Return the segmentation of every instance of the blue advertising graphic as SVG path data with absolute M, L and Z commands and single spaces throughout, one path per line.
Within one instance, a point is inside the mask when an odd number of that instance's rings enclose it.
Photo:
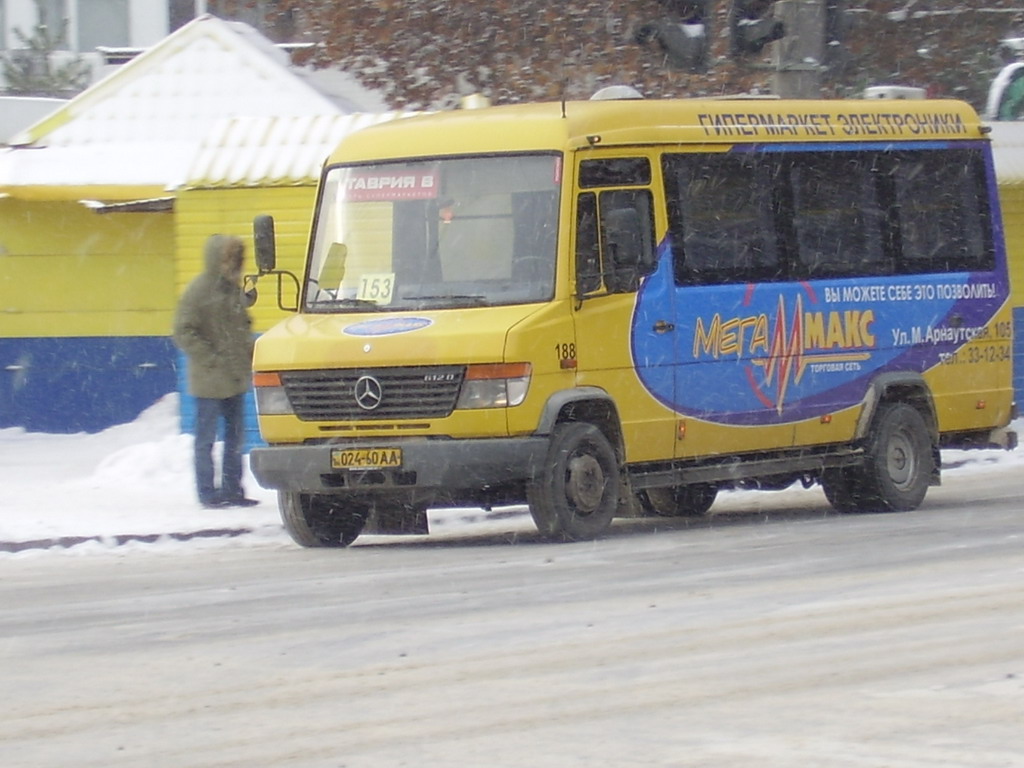
M 1007 298 L 1008 286 L 993 273 L 957 273 L 821 280 L 812 282 L 685 286 L 674 285 L 669 249 L 661 247 L 658 270 L 647 279 L 639 291 L 630 333 L 634 364 L 643 385 L 657 400 L 680 414 L 731 425 L 766 425 L 791 423 L 861 403 L 872 379 L 888 370 L 922 373 L 938 365 L 961 362 L 956 351 L 972 340 L 1005 335 L 1007 343 L 994 345 L 988 355 L 1010 355 L 1010 331 L 989 324 Z M 674 327 L 671 333 L 654 333 L 651 329 L 670 320 Z
M 347 326 L 342 330 L 346 335 L 361 336 L 386 336 L 399 334 L 417 330 L 431 326 L 433 321 L 427 318 L 417 317 L 389 317 L 362 321 Z

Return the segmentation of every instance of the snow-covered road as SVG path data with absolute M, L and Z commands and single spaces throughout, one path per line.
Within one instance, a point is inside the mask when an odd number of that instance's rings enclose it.
M 1024 767 L 1024 521 L 1019 474 L 997 467 L 948 479 L 917 513 L 837 517 L 815 493 L 761 496 L 760 506 L 729 497 L 708 521 L 624 521 L 598 543 L 542 544 L 519 516 L 507 519 L 500 530 L 404 540 L 369 537 L 346 551 L 313 551 L 269 541 L 259 546 L 121 548 L 93 557 L 50 555 L 0 558 L 0 764 L 23 766 L 475 766 L 613 766 Z

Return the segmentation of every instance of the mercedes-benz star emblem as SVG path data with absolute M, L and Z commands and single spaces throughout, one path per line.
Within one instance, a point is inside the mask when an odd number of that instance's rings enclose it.
M 372 376 L 362 376 L 357 381 L 354 388 L 354 396 L 357 404 L 364 410 L 374 410 L 380 405 L 382 398 L 382 387 L 379 381 Z

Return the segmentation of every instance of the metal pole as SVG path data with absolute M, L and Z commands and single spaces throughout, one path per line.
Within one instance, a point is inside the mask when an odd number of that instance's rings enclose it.
M 774 44 L 774 62 L 776 70 L 774 78 L 774 91 L 780 98 L 820 98 L 825 51 L 826 0 L 776 0 L 773 15 L 784 24 L 784 37 Z

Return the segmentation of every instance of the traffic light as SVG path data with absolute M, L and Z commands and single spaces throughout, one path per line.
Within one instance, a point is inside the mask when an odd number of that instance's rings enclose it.
M 784 35 L 784 28 L 782 22 L 774 19 L 771 13 L 774 0 L 733 0 L 729 16 L 731 53 L 735 57 L 751 54 L 760 53 L 768 43 L 781 39 Z
M 670 64 L 693 71 L 702 71 L 706 69 L 708 49 L 707 21 L 709 0 L 658 0 L 667 12 L 666 17 L 645 24 L 638 28 L 634 36 L 636 42 L 642 45 L 653 41 L 657 44 Z

